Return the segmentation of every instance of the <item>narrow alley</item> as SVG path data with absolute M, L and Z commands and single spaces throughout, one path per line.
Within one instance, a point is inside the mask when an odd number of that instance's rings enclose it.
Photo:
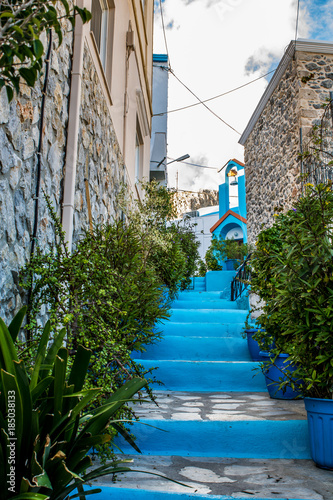
M 158 406 L 151 403 L 143 403 L 135 410 L 141 421 L 133 426 L 142 455 L 125 455 L 134 460 L 130 468 L 162 475 L 187 485 L 183 486 L 155 476 L 134 472 L 119 476 L 110 493 L 110 497 L 125 500 L 143 499 L 148 500 L 170 499 L 237 498 L 267 499 L 332 500 L 331 473 L 317 468 L 311 460 L 308 440 L 306 413 L 302 400 L 285 400 L 271 399 L 268 395 L 264 378 L 256 362 L 251 362 L 246 340 L 241 336 L 248 310 L 238 308 L 240 304 L 227 300 L 232 272 L 226 272 L 227 280 L 223 286 L 225 292 L 203 291 L 205 283 L 195 284 L 199 290 L 182 292 L 173 305 L 171 318 L 163 327 L 164 337 L 161 343 L 149 347 L 141 360 L 145 367 L 159 366 L 156 377 L 166 384 L 156 391 Z M 104 477 L 95 484 L 106 486 L 102 493 L 108 494 L 107 481 Z M 131 448 L 119 442 L 119 446 L 125 453 L 132 453 Z

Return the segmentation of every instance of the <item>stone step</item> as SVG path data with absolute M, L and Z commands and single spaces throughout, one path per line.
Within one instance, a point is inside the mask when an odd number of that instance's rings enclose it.
M 134 460 L 128 467 L 141 471 L 156 473 L 184 484 L 181 485 L 156 476 L 141 472 L 130 472 L 118 475 L 115 484 L 112 477 L 108 476 L 93 481 L 90 488 L 85 485 L 85 489 L 101 487 L 103 492 L 97 497 L 101 500 L 146 500 L 232 500 L 243 499 L 262 500 L 332 500 L 332 474 L 328 472 L 317 468 L 311 460 L 279 459 L 245 459 L 213 457 L 165 456 L 150 456 L 124 455 L 125 459 Z M 101 465 L 96 459 L 94 466 Z
M 305 407 L 303 401 L 271 400 L 267 393 L 254 393 L 248 394 L 227 392 L 207 393 L 179 392 L 175 391 L 169 392 L 158 391 L 156 394 L 158 407 L 154 402 L 139 401 L 131 405 L 141 421 L 130 427 L 137 439 L 136 442 L 142 452 L 147 455 L 214 456 L 240 458 L 285 458 L 310 459 L 310 454 Z M 116 444 L 126 453 L 131 452 L 131 447 L 120 437 Z
M 166 336 L 157 344 L 147 346 L 146 352 L 140 353 L 135 353 L 134 356 L 143 359 L 176 360 L 219 360 L 224 361 L 228 360 L 251 361 L 251 359 L 247 345 L 247 341 L 242 338 L 213 337 L 183 336 Z
M 153 367 L 159 367 L 153 371 L 153 376 L 164 384 L 163 389 L 175 391 L 242 391 L 246 392 L 253 391 L 266 391 L 266 385 L 264 377 L 260 370 L 253 372 L 254 369 L 258 368 L 258 363 L 246 361 L 197 361 L 175 360 L 150 360 L 136 359 L 145 369 L 149 369 Z
M 171 321 L 167 321 L 157 326 L 157 330 L 162 330 L 165 337 L 169 335 L 174 336 L 180 335 L 185 336 L 202 336 L 209 337 L 207 336 L 220 337 L 234 337 L 241 338 L 241 334 L 244 328 L 244 322 L 234 323 L 227 323 L 225 324 L 210 322 L 208 327 L 206 322 L 187 323 Z
M 199 298 L 197 299 L 194 298 L 190 300 L 179 300 L 175 301 L 172 305 L 172 309 L 197 309 L 195 308 L 202 309 L 212 309 L 216 310 L 225 309 L 231 310 L 237 309 L 237 302 L 232 302 L 226 299 L 201 299 Z
M 231 323 L 244 323 L 248 315 L 248 310 L 218 309 L 213 310 L 209 309 L 198 309 L 194 308 L 192 309 L 170 309 L 170 313 L 171 315 L 169 321 L 175 322 L 194 323 L 198 322 L 203 323 L 207 323 L 207 328 L 209 328 L 209 323 L 220 323 L 221 325 Z

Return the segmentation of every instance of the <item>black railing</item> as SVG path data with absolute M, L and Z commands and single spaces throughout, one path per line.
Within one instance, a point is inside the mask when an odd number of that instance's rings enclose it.
M 231 283 L 231 301 L 237 300 L 248 287 L 250 283 L 251 275 L 250 267 L 248 264 L 251 258 L 251 254 L 249 254 L 246 259 L 243 263 L 237 270 L 236 276 L 234 278 Z
M 319 124 L 311 129 L 309 133 L 303 137 L 302 127 L 300 130 L 300 148 L 301 170 L 302 190 L 304 193 L 304 187 L 309 183 L 315 186 L 321 183 L 333 182 L 333 92 L 330 92 L 330 102 L 325 108 Z

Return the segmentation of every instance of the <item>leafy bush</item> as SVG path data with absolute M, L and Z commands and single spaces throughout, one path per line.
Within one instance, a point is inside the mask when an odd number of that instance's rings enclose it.
M 200 277 L 204 277 L 206 275 L 208 268 L 207 269 L 207 264 L 201 259 L 200 259 L 197 264 L 197 269 L 195 275 L 196 276 Z
M 170 299 L 174 298 L 179 290 L 185 289 L 190 283 L 190 277 L 194 275 L 199 254 L 198 252 L 199 242 L 196 241 L 192 226 L 188 224 L 184 226 L 171 222 L 176 216 L 173 203 L 173 193 L 163 186 L 159 185 L 155 180 L 151 182 L 142 182 L 141 187 L 144 195 L 142 200 L 134 200 L 130 198 L 127 192 L 123 191 L 120 204 L 126 216 L 136 227 L 147 256 L 147 261 L 153 268 L 165 287 Z
M 109 395 L 131 378 L 138 376 L 147 378 L 149 382 L 156 382 L 150 374 L 154 368 L 147 370 L 132 359 L 132 351 L 143 351 L 147 345 L 161 339 L 157 324 L 169 316 L 170 299 L 190 281 L 189 277 L 194 270 L 198 244 L 193 233 L 173 225 L 167 227 L 165 218 L 172 215 L 171 195 L 164 189 L 148 185 L 146 198 L 135 206 L 131 213 L 127 213 L 127 222 L 121 221 L 94 227 L 91 232 L 87 232 L 72 253 L 68 253 L 61 224 L 47 198 L 47 202 L 56 231 L 56 243 L 47 254 L 38 247 L 30 262 L 22 272 L 22 286 L 30 291 L 29 318 L 26 328 L 29 347 L 28 356 L 35 352 L 34 340 L 40 338 L 39 316 L 42 305 L 47 307 L 52 332 L 57 332 L 65 326 L 67 345 L 71 358 L 80 344 L 92 350 L 92 364 L 87 377 L 86 388 L 103 387 L 103 395 Z M 126 417 L 131 418 L 131 409 L 126 408 Z M 111 456 L 107 448 L 102 455 Z M 148 387 L 150 397 L 154 399 L 152 392 Z
M 5 86 L 9 102 L 13 97 L 13 89 L 19 92 L 20 78 L 23 78 L 28 86 L 33 87 L 41 70 L 44 48 L 40 39 L 42 32 L 53 28 L 58 36 L 59 45 L 62 41 L 62 34 L 64 30 L 63 19 L 68 19 L 74 26 L 75 12 L 79 14 L 83 22 L 91 20 L 91 15 L 86 8 L 82 9 L 76 6 L 71 10 L 66 0 L 49 0 L 45 1 L 39 0 L 2 0 L 0 6 L 0 44 L 1 48 L 0 67 L 0 89 Z M 64 9 L 61 13 L 57 11 L 57 4 Z
M 299 365 L 295 375 L 304 381 L 302 390 L 305 395 L 322 398 L 332 398 L 333 378 L 333 345 L 332 338 L 333 316 L 333 234 L 332 230 L 333 208 L 333 195 L 331 185 L 321 185 L 314 187 L 308 184 L 306 195 L 300 198 L 286 214 L 276 215 L 276 220 L 272 228 L 266 229 L 260 233 L 251 264 L 253 270 L 251 284 L 252 291 L 258 294 L 265 302 L 259 321 L 270 337 L 274 337 L 276 342 L 276 352 L 287 352 L 290 356 L 290 360 Z
M 230 259 L 235 260 L 235 267 L 237 268 L 241 263 L 246 255 L 248 251 L 247 244 L 240 244 L 237 240 L 231 239 L 223 239 L 214 235 L 213 235 L 211 244 L 206 253 L 205 258 L 208 270 L 216 271 L 217 270 L 222 270 L 223 268 L 222 264 L 226 259 Z
M 200 244 L 196 239 L 193 231 L 188 227 L 184 227 L 174 223 L 160 230 L 160 235 L 161 241 L 151 252 L 148 260 L 165 286 L 167 287 L 170 298 L 174 298 L 179 291 L 187 288 L 191 282 L 190 278 L 194 275 L 199 257 L 198 248 Z
M 205 261 L 207 266 L 207 270 L 216 271 L 222 270 L 222 263 L 224 252 L 224 245 L 222 241 L 213 234 L 211 243 L 205 254 Z
M 87 232 L 72 254 L 68 252 L 60 224 L 50 206 L 56 226 L 58 241 L 50 252 L 45 254 L 38 248 L 30 263 L 23 271 L 23 286 L 28 289 L 32 286 L 30 309 L 30 320 L 26 328 L 30 331 L 31 339 L 38 334 L 38 315 L 42 305 L 47 304 L 50 317 L 52 330 L 56 331 L 65 326 L 67 330 L 67 346 L 74 354 L 79 343 L 92 350 L 92 368 L 88 377 L 91 386 L 103 387 L 104 393 L 110 393 L 134 375 L 145 375 L 140 366 L 131 359 L 132 350 L 142 351 L 146 345 L 159 339 L 160 335 L 156 327 L 157 322 L 168 317 L 168 303 L 165 298 L 161 281 L 154 270 L 148 263 L 148 258 L 136 227 L 131 223 L 126 226 L 122 221 L 109 225 L 95 227 L 91 233 Z
M 67 373 L 69 355 L 67 350 L 61 347 L 67 330 L 63 329 L 54 337 L 51 347 L 47 348 L 50 334 L 50 322 L 45 327 L 34 358 L 27 364 L 20 360 L 15 343 L 25 312 L 24 307 L 8 327 L 0 319 L 0 423 L 1 427 L 0 442 L 0 483 L 3 488 L 1 498 L 19 500 L 37 499 L 64 500 L 76 487 L 81 488 L 82 484 L 101 476 L 130 470 L 127 465 L 129 461 L 115 461 L 86 472 L 92 463 L 88 453 L 92 447 L 110 441 L 111 437 L 106 431 L 109 426 L 121 431 L 124 437 L 137 449 L 126 430 L 120 428 L 121 423 L 113 415 L 139 390 L 147 384 L 146 380 L 139 378 L 132 379 L 110 397 L 104 401 L 103 405 L 91 410 L 91 403 L 100 392 L 100 388 L 84 390 L 84 383 L 92 351 L 79 345 L 71 370 Z

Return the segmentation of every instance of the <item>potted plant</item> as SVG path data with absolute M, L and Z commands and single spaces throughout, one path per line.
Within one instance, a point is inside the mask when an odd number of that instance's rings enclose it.
M 237 269 L 244 259 L 248 252 L 247 244 L 245 244 L 233 239 L 224 239 L 215 235 L 213 235 L 211 244 L 206 253 L 205 258 L 206 263 L 209 270 L 222 270 L 224 265 L 226 270 L 232 270 Z
M 260 233 L 252 262 L 252 276 L 251 289 L 265 302 L 260 319 L 268 334 L 274 335 L 276 344 L 274 353 L 288 353 L 288 359 L 295 367 L 294 376 L 300 383 L 300 390 L 304 396 L 308 417 L 312 457 L 319 467 L 333 469 L 333 445 L 331 437 L 333 433 L 333 294 L 333 194 L 331 184 L 314 186 L 307 184 L 306 192 L 286 214 L 278 213 L 272 227 L 264 230 Z M 288 381 L 281 382 L 281 388 L 287 385 Z M 322 410 L 324 414 L 318 416 Z
M 129 460 L 115 460 L 98 467 L 90 468 L 92 464 L 90 454 L 92 447 L 109 442 L 113 435 L 106 430 L 112 427 L 121 434 L 136 450 L 140 451 L 127 430 L 121 424 L 117 411 L 140 390 L 147 385 L 147 380 L 138 377 L 131 379 L 100 404 L 93 404 L 101 392 L 100 388 L 86 388 L 85 384 L 91 353 L 89 349 L 79 346 L 69 369 L 69 353 L 62 345 L 66 332 L 65 328 L 55 334 L 50 346 L 50 322 L 46 323 L 33 360 L 26 356 L 24 360 L 19 357 L 28 352 L 17 347 L 16 341 L 26 310 L 25 306 L 17 314 L 8 328 L 0 318 L 0 420 L 1 424 L 0 445 L 1 462 L 3 466 L 0 470 L 0 483 L 4 488 L 1 498 L 5 500 L 48 500 L 66 500 L 69 494 L 77 488 L 80 494 L 80 498 L 84 498 L 82 485 L 104 475 L 132 470 L 128 468 Z M 101 491 L 98 487 L 89 493 L 97 493 Z
M 262 349 L 261 343 L 257 340 L 257 336 L 260 336 L 261 331 L 260 330 L 260 325 L 256 325 L 255 323 L 249 321 L 250 317 L 252 311 L 250 311 L 246 319 L 244 331 L 242 335 L 245 340 L 246 338 L 249 352 L 252 361 L 261 361 L 263 357 L 259 354 Z

